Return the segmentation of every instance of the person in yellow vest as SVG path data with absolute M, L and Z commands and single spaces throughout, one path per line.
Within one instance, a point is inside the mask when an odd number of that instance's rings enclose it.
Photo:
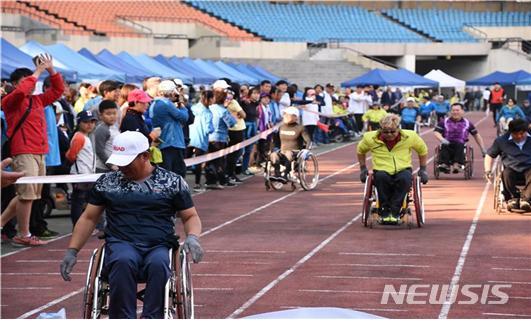
M 380 127 L 380 121 L 387 115 L 387 111 L 383 109 L 380 103 L 375 103 L 366 111 L 362 117 L 362 119 L 364 123 L 364 128 L 368 130 L 366 131 L 371 131 L 378 130 Z
M 366 165 L 366 155 L 369 151 L 372 156 L 374 182 L 378 192 L 380 207 L 378 211 L 382 222 L 395 224 L 399 222 L 402 203 L 412 184 L 412 166 L 411 149 L 415 150 L 418 155 L 420 167 L 418 174 L 423 185 L 428 182 L 428 174 L 426 169 L 428 152 L 427 145 L 415 131 L 399 129 L 401 118 L 394 114 L 387 114 L 380 122 L 381 129 L 365 133 L 357 148 L 357 155 L 360 166 L 360 181 L 365 184 L 368 174 L 368 169 Z

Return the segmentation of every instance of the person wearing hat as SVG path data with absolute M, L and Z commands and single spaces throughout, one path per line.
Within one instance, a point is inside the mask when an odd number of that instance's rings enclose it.
M 66 153 L 66 157 L 72 164 L 70 171 L 71 174 L 93 174 L 96 170 L 96 157 L 92 142 L 89 136 L 95 128 L 97 117 L 90 111 L 83 111 L 77 114 L 77 131 L 72 138 L 69 149 Z M 71 200 L 71 219 L 74 226 L 81 214 L 85 205 L 91 185 L 84 183 L 78 183 L 73 185 L 73 190 Z
M 104 264 L 110 286 L 109 303 L 109 319 L 137 319 L 137 281 L 140 276 L 145 279 L 146 285 L 141 318 L 163 319 L 164 288 L 170 276 L 169 251 L 177 243 L 175 221 L 175 217 L 181 218 L 186 237 L 183 246 L 196 264 L 203 258 L 203 251 L 199 242 L 201 231 L 201 221 L 194 205 L 188 185 L 182 177 L 174 173 L 151 164 L 148 139 L 139 132 L 127 131 L 118 135 L 113 142 L 113 151 L 107 163 L 117 166 L 118 170 L 103 174 L 96 182 L 89 194 L 87 207 L 81 216 L 75 227 L 60 268 L 60 273 L 65 281 L 71 281 L 70 275 L 77 260 L 77 254 L 91 236 L 96 225 L 105 211 L 107 218 L 107 224 L 105 228 L 105 241 L 106 251 Z
M 291 106 L 283 110 L 283 119 L 282 124 L 279 128 L 280 146 L 280 151 L 272 152 L 270 155 L 270 159 L 275 169 L 274 180 L 287 181 L 286 177 L 290 172 L 291 162 L 296 154 L 296 152 L 302 149 L 300 144 L 303 140 L 306 147 L 310 147 L 311 139 L 308 133 L 306 132 L 304 127 L 298 123 L 299 117 L 299 110 L 295 107 Z M 280 170 L 281 162 L 287 167 L 283 178 Z
M 151 141 L 158 138 L 157 131 L 150 132 L 150 131 L 143 117 L 144 113 L 148 110 L 148 106 L 152 99 L 147 93 L 139 89 L 136 89 L 129 92 L 127 100 L 129 106 L 122 120 L 120 127 L 120 132 L 131 131 L 137 131 L 143 134 Z
M 416 105 L 415 98 L 409 96 L 406 100 L 406 106 L 402 109 L 401 114 L 401 129 L 415 130 L 415 125 L 420 124 L 421 116 Z
M 162 129 L 160 134 L 161 143 L 159 147 L 162 153 L 162 167 L 178 174 L 185 178 L 186 176 L 186 165 L 184 161 L 186 146 L 183 128 L 187 126 L 189 115 L 188 111 L 183 104 L 174 102 L 179 94 L 177 87 L 173 80 L 164 80 L 159 84 L 157 96 L 151 106 L 149 113 L 152 120 L 153 127 Z

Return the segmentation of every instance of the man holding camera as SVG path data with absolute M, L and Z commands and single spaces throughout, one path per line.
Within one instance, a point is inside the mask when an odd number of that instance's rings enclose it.
M 161 143 L 159 147 L 161 149 L 163 161 L 161 166 L 167 170 L 174 172 L 185 178 L 186 174 L 186 166 L 184 160 L 186 146 L 183 128 L 186 124 L 190 115 L 184 104 L 184 100 L 181 94 L 177 90 L 177 86 L 173 80 L 166 80 L 161 82 L 158 88 L 158 94 L 153 103 L 150 112 L 152 119 L 153 127 L 159 127 L 162 129 L 160 139 Z
M 16 172 L 23 172 L 27 176 L 45 176 L 45 156 L 48 151 L 47 132 L 44 114 L 44 108 L 60 98 L 64 90 L 64 84 L 61 75 L 54 70 L 52 59 L 48 54 L 41 54 L 34 59 L 37 69 L 33 72 L 27 68 L 18 68 L 10 76 L 12 85 L 16 88 L 2 99 L 2 108 L 6 116 L 8 127 L 8 135 L 10 143 L 10 153 L 13 158 L 13 167 Z M 33 201 L 41 198 L 42 184 L 16 185 L 16 197 L 12 199 L 1 218 L 2 227 L 15 216 L 17 216 L 19 234 L 12 239 L 14 246 L 38 246 L 46 243 L 30 234 L 29 227 L 30 215 Z M 37 80 L 45 69 L 50 75 L 51 86 L 43 94 L 33 95 Z

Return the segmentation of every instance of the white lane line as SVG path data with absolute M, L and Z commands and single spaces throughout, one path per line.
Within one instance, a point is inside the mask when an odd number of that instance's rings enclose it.
M 340 255 L 358 255 L 379 256 L 390 256 L 411 257 L 433 257 L 436 255 L 430 254 L 419 254 L 399 253 L 372 253 L 352 252 L 339 252 Z
M 193 287 L 194 291 L 231 291 L 234 289 L 232 288 L 201 288 Z
M 2 254 L 0 258 L 2 258 L 19 253 L 20 252 L 31 249 L 32 248 L 39 248 L 37 247 L 24 247 L 26 248 L 21 248 L 17 250 L 4 254 Z M 47 243 L 50 243 L 61 239 L 66 237 L 71 236 L 72 233 L 67 233 L 69 234 L 62 235 L 57 237 L 53 239 L 48 240 Z M 45 246 L 46 245 L 42 246 L 41 247 L 41 248 Z M 64 249 L 60 251 L 65 251 Z
M 492 270 L 509 271 L 531 271 L 531 269 L 527 268 L 504 268 L 498 267 L 494 267 L 490 269 Z
M 504 256 L 492 256 L 493 259 L 507 259 L 524 260 L 531 260 L 531 257 L 520 257 Z
M 516 317 L 520 317 L 531 318 L 531 314 L 521 314 L 503 313 L 482 313 L 483 315 L 490 316 L 501 316 Z
M 318 276 L 314 276 L 318 278 L 329 279 L 368 279 L 375 280 L 373 279 L 386 280 L 390 280 L 409 281 L 422 281 L 422 279 L 420 278 L 413 278 L 405 277 L 407 278 L 401 277 L 390 277 L 370 276 L 341 276 L 325 275 L 322 275 Z
M 19 263 L 58 263 L 62 262 L 62 259 L 58 260 L 17 260 L 14 262 Z M 87 263 L 90 261 L 86 260 L 77 260 L 77 263 L 81 263 L 85 262 Z
M 363 294 L 377 294 L 381 295 L 383 293 L 380 291 L 374 291 L 354 290 L 335 290 L 315 289 L 299 289 L 298 292 L 322 293 L 342 293 Z M 399 291 L 397 294 L 401 294 Z M 406 293 L 403 294 L 407 294 L 407 291 Z
M 470 247 L 480 217 L 491 183 L 487 182 L 485 185 L 473 219 L 471 224 L 460 254 L 452 279 L 450 283 L 449 290 L 451 290 L 451 293 L 447 293 L 447 297 L 442 307 L 438 317 L 440 319 L 446 319 L 447 317 L 453 302 L 451 301 L 457 292 L 458 288 L 456 288 L 459 283 L 462 272 Z M 496 167 L 496 160 L 494 167 Z
M 24 319 L 29 317 L 46 309 L 67 299 L 76 295 L 80 293 L 84 290 L 84 287 L 83 287 L 79 289 L 63 296 L 52 301 L 42 306 L 25 313 L 17 318 L 18 319 Z
M 40 272 L 35 273 L 25 272 L 6 272 L 8 273 L 2 272 L 1 275 L 12 276 L 17 276 L 36 275 L 60 275 L 60 273 L 58 272 L 46 272 L 48 273 Z M 83 273 L 70 273 L 70 275 L 86 275 L 86 272 L 81 272 Z
M 409 310 L 393 309 L 386 309 L 380 308 L 382 309 L 374 308 L 350 308 L 350 309 L 358 311 L 372 311 L 391 312 L 406 312 Z M 281 306 L 278 308 L 283 309 L 301 309 L 308 308 L 308 306 Z
M 203 261 L 202 260 L 201 265 L 210 264 L 221 264 L 219 263 L 228 264 L 235 264 L 252 265 L 269 265 L 272 263 L 270 262 L 234 262 L 226 261 L 222 262 L 216 261 Z
M 210 274 L 192 274 L 192 276 L 209 277 L 254 277 L 254 275 L 250 274 L 219 274 L 214 273 Z
M 318 252 L 361 217 L 361 212 L 358 215 L 354 217 L 339 229 L 323 241 L 306 255 L 302 258 L 293 266 L 287 270 L 263 288 L 256 294 L 250 299 L 232 313 L 228 318 L 233 319 L 255 303 L 258 300 L 270 290 L 287 277 L 311 258 Z
M 527 296 L 510 296 L 509 294 L 508 299 L 522 299 L 526 300 L 531 299 L 531 297 Z M 495 296 L 490 296 L 487 298 L 495 299 L 499 299 L 499 297 Z
M 522 284 L 531 285 L 531 282 L 527 282 L 511 281 L 498 281 L 491 280 L 487 281 L 490 283 L 494 283 L 509 284 Z
M 54 289 L 51 287 L 2 287 L 2 290 L 49 290 Z
M 363 264 L 355 263 L 353 264 L 331 264 L 328 266 L 343 266 L 364 267 L 399 267 L 418 268 L 428 268 L 432 267 L 428 265 L 423 265 L 403 264 Z
M 285 251 L 277 251 L 257 250 L 206 250 L 206 252 L 211 253 L 250 253 L 269 254 L 284 254 L 287 252 Z

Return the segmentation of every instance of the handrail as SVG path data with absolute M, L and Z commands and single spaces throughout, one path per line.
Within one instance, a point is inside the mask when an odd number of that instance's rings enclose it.
M 474 26 L 471 25 L 467 23 L 463 23 L 463 25 L 462 26 L 470 29 L 476 33 L 481 35 L 481 37 L 479 39 L 484 42 L 486 42 L 488 39 L 488 34 L 479 29 Z
M 370 55 L 368 55 L 362 52 L 349 47 L 341 46 L 341 43 L 339 39 L 329 39 L 328 46 L 328 48 L 334 48 L 347 50 L 355 53 L 364 57 L 372 60 L 384 65 L 391 67 L 395 69 L 399 69 L 400 67 L 399 66 L 381 59 Z
M 153 35 L 153 30 L 150 28 L 134 21 L 134 20 L 128 18 L 127 16 L 117 15 L 116 17 L 119 21 L 122 20 L 126 23 L 133 25 L 134 28 L 137 28 L 147 32 L 142 32 L 145 34 Z

